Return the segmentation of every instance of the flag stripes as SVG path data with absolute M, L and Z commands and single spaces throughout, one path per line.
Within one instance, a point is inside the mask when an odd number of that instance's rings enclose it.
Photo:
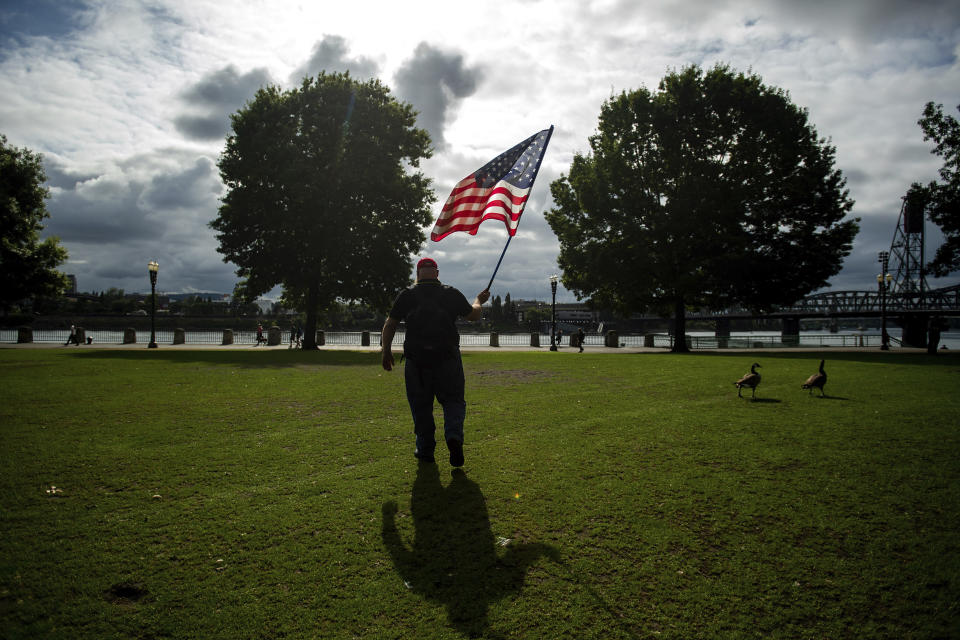
M 552 131 L 552 127 L 535 134 L 492 160 L 481 168 L 457 183 L 445 203 L 431 235 L 431 240 L 438 241 L 452 233 L 464 230 L 475 236 L 482 221 L 493 219 L 503 221 L 510 236 L 514 236 Z

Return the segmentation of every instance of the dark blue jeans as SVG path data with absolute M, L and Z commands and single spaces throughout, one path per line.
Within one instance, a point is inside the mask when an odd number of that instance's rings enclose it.
M 458 351 L 454 356 L 429 368 L 420 366 L 412 359 L 406 358 L 405 373 L 406 394 L 413 418 L 417 452 L 423 456 L 432 455 L 436 446 L 435 433 L 436 428 L 433 413 L 435 397 L 443 409 L 445 440 L 455 439 L 463 443 L 464 435 L 463 430 L 466 408 L 464 397 L 464 375 L 460 355 Z

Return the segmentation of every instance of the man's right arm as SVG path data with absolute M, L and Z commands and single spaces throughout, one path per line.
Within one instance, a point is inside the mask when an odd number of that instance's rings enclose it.
M 490 298 L 490 291 L 487 288 L 479 293 L 472 304 L 472 309 L 470 313 L 464 317 L 469 321 L 474 321 L 482 318 L 482 305 Z
M 394 360 L 392 352 L 392 343 L 399 323 L 394 317 L 388 317 L 383 327 L 381 334 L 382 364 L 384 370 L 391 371 L 394 364 Z

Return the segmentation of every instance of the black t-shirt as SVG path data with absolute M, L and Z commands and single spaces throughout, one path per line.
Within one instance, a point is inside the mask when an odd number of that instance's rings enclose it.
M 474 309 L 461 292 L 454 287 L 443 285 L 437 280 L 424 280 L 401 292 L 396 299 L 389 313 L 389 317 L 399 321 L 405 320 L 412 310 L 418 306 L 419 300 L 416 291 L 418 287 L 437 287 L 437 304 L 445 311 L 449 321 L 449 332 L 455 341 L 451 346 L 455 348 L 459 345 L 459 335 L 456 329 L 455 321 L 457 317 L 464 317 L 470 314 Z

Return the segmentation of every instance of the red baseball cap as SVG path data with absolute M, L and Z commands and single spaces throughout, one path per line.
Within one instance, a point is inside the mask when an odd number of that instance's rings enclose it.
M 419 271 L 422 267 L 437 268 L 437 264 L 432 258 L 426 257 L 428 258 L 423 258 L 419 260 L 416 266 L 416 270 Z

